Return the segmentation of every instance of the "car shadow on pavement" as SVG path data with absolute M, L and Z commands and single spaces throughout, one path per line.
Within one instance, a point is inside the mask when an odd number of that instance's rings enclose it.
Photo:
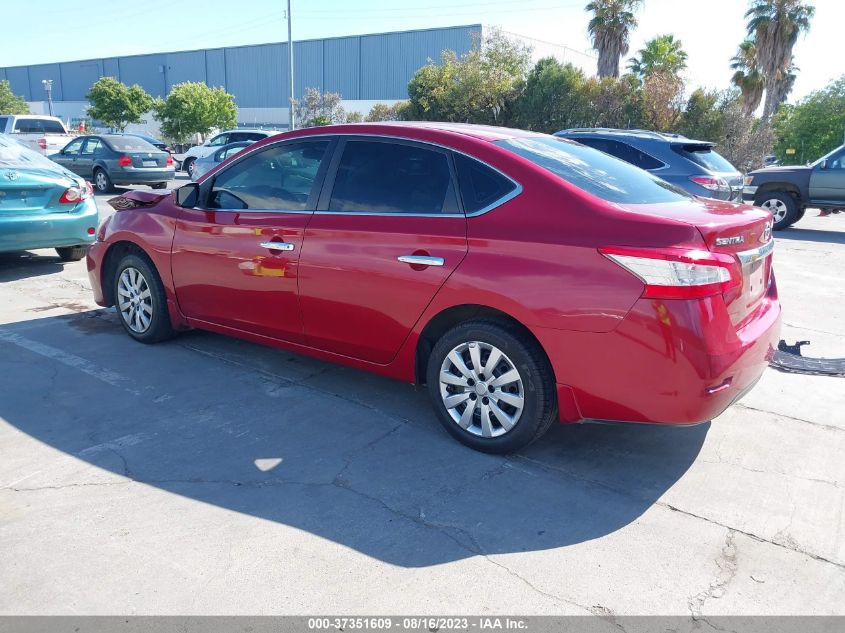
M 544 550 L 585 542 L 618 531 L 641 516 L 687 471 L 702 447 L 710 424 L 682 428 L 635 425 L 561 425 L 519 455 L 504 457 L 477 453 L 458 444 L 443 431 L 430 408 L 425 393 L 401 383 L 289 353 L 207 333 L 193 331 L 156 347 L 137 344 L 124 335 L 113 311 L 99 310 L 0 326 L 0 415 L 9 425 L 74 459 L 43 458 L 36 442 L 27 443 L 27 455 L 14 454 L 14 470 L 0 469 L 0 475 L 17 490 L 47 487 L 111 485 L 81 510 L 91 516 L 114 511 L 101 494 L 119 494 L 125 503 L 137 486 L 149 486 L 208 504 L 303 530 L 397 566 L 423 567 L 480 555 Z M 148 508 L 162 522 L 191 522 L 191 515 L 171 516 L 156 506 Z M 130 487 L 112 485 L 129 479 Z
M 12 252 L 0 253 L 0 283 L 4 283 L 37 276 L 59 273 L 63 268 L 65 264 L 54 251 L 49 255 L 36 254 L 28 251 Z
M 832 231 L 812 229 L 807 229 L 799 227 L 792 227 L 775 233 L 775 237 L 779 239 L 814 242 L 840 244 L 845 244 L 845 231 Z M 838 217 L 832 221 L 837 221 Z

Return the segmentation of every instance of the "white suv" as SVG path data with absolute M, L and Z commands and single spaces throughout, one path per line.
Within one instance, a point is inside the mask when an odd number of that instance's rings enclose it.
M 182 170 L 192 176 L 193 166 L 196 159 L 209 155 L 217 149 L 232 142 L 245 141 L 258 141 L 268 137 L 279 133 L 278 131 L 268 130 L 242 129 L 236 129 L 223 131 L 209 138 L 205 143 L 191 148 L 186 152 L 182 161 Z

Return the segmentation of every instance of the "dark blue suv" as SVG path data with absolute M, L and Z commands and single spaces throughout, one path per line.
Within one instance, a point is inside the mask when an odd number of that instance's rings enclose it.
M 579 128 L 560 131 L 554 135 L 584 144 L 626 161 L 651 173 L 695 195 L 723 200 L 742 202 L 743 176 L 729 161 L 713 150 L 714 144 L 709 142 L 693 140 L 677 134 L 660 133 L 646 130 L 627 130 L 603 128 Z

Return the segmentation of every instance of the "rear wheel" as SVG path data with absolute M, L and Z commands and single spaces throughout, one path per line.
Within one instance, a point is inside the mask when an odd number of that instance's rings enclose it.
M 97 168 L 94 172 L 94 185 L 98 192 L 103 193 L 107 193 L 113 191 L 113 184 L 109 176 L 105 170 L 101 168 Z
M 154 183 L 150 186 L 154 189 L 165 189 L 167 186 L 167 182 L 161 182 L 159 183 Z
M 170 338 L 174 335 L 167 308 L 166 296 L 162 282 L 150 261 L 145 257 L 129 253 L 122 259 L 117 267 L 114 279 L 114 299 L 121 322 L 125 330 L 132 338 L 143 343 L 156 343 Z
M 792 225 L 800 219 L 801 215 L 796 201 L 791 194 L 781 191 L 773 191 L 758 195 L 755 201 L 756 206 L 769 210 L 773 215 L 774 222 L 773 227 L 774 230 L 779 230 L 787 228 Z
M 83 245 L 76 245 L 78 246 L 63 247 L 59 247 L 55 249 L 61 260 L 67 262 L 74 261 L 78 261 L 85 257 L 88 247 Z
M 447 332 L 434 347 L 428 361 L 427 378 L 429 394 L 441 424 L 452 436 L 469 447 L 488 453 L 510 453 L 520 449 L 542 436 L 557 416 L 555 386 L 552 370 L 543 352 L 531 338 L 506 324 L 493 321 L 477 320 L 464 323 Z

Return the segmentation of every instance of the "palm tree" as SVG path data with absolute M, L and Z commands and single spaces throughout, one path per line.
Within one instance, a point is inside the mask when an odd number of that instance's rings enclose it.
M 671 75 L 677 77 L 682 70 L 686 68 L 687 54 L 683 49 L 681 41 L 676 39 L 671 33 L 650 39 L 629 62 L 628 68 L 636 75 L 643 79 L 658 73 Z
M 747 21 L 747 33 L 755 40 L 758 66 L 765 78 L 766 95 L 763 118 L 767 119 L 775 113 L 788 91 L 789 71 L 792 60 L 792 50 L 799 36 L 809 30 L 811 20 L 815 13 L 814 7 L 802 0 L 751 0 L 751 5 L 745 14 Z
M 585 10 L 591 12 L 593 16 L 588 25 L 588 29 L 594 49 L 598 52 L 598 77 L 619 77 L 619 63 L 622 56 L 627 55 L 629 48 L 629 38 L 630 32 L 637 24 L 634 12 L 643 0 L 593 0 L 586 5 Z
M 738 52 L 731 60 L 730 68 L 735 71 L 731 82 L 741 90 L 743 107 L 745 114 L 749 115 L 757 110 L 762 99 L 765 87 L 765 79 L 757 64 L 757 52 L 755 42 L 749 39 L 740 44 Z

